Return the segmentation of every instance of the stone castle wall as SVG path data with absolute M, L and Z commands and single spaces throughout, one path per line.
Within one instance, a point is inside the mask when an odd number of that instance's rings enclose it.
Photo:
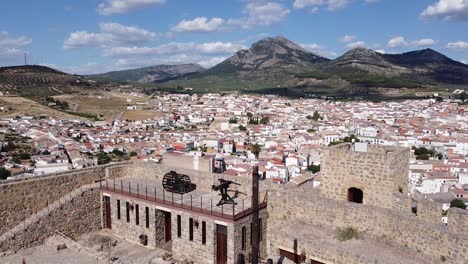
M 461 263 L 468 258 L 468 248 L 467 217 L 466 212 L 452 209 L 449 214 L 449 227 L 443 225 L 440 221 L 436 224 L 432 221 L 427 221 L 422 217 L 411 213 L 368 205 L 330 199 L 322 196 L 320 191 L 316 190 L 302 191 L 286 190 L 277 188 L 269 193 L 268 210 L 269 217 L 268 230 L 269 234 L 280 228 L 297 222 L 308 223 L 312 225 L 323 226 L 335 230 L 342 228 L 353 227 L 380 240 L 396 245 L 396 249 L 409 249 L 431 257 L 434 261 L 438 261 L 441 256 L 445 256 L 450 263 Z M 275 255 L 278 247 L 283 246 L 274 241 L 269 241 L 269 255 Z M 313 256 L 315 250 L 310 250 L 309 256 Z M 336 258 L 333 256 L 326 256 L 330 260 Z M 325 256 L 316 256 L 323 260 Z
M 38 243 L 42 243 L 45 239 L 53 235 L 58 231 L 71 238 L 76 239 L 82 234 L 94 231 L 100 230 L 101 226 L 100 205 L 100 192 L 99 188 L 92 188 L 73 198 L 69 201 L 51 211 L 42 217 L 40 217 L 33 223 L 18 232 L 12 237 L 0 243 L 0 252 L 14 252 L 21 249 L 29 247 Z
M 339 200 L 347 200 L 348 188 L 354 187 L 362 190 L 364 194 L 363 199 L 363 204 L 370 204 L 387 208 L 395 208 L 394 193 L 407 193 L 408 187 L 407 181 L 409 166 L 409 149 L 394 148 L 375 145 L 368 145 L 368 152 L 362 152 L 354 151 L 354 146 L 350 144 L 341 144 L 332 147 L 326 148 L 322 154 L 322 175 L 321 188 L 323 191 L 323 195 L 329 198 Z
M 243 177 L 224 175 L 200 171 L 179 168 L 177 167 L 166 166 L 164 163 L 160 164 L 152 162 L 146 162 L 138 161 L 129 166 L 124 166 L 119 169 L 119 173 L 124 176 L 134 178 L 141 178 L 162 181 L 164 174 L 171 171 L 175 171 L 178 173 L 188 175 L 193 183 L 197 185 L 197 189 L 206 192 L 211 192 L 211 186 L 214 184 L 219 184 L 218 178 L 221 178 L 235 182 L 241 185 L 231 185 L 230 189 L 239 191 L 245 193 L 251 193 L 252 180 L 248 177 Z
M 70 172 L 34 177 L 24 178 L 16 180 L 0 182 L 0 219 L 0 234 L 4 233 L 26 219 L 34 213 L 39 211 L 60 198 L 78 188 L 84 185 L 96 183 L 101 178 L 109 177 L 110 178 L 120 177 L 124 165 L 115 165 L 111 165 L 99 166 Z

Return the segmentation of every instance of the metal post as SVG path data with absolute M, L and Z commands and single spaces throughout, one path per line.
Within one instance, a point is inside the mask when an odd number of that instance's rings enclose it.
M 115 177 L 113 180 L 113 191 L 115 191 Z
M 233 202 L 232 207 L 232 214 L 234 218 L 235 215 L 235 205 Z
M 259 185 L 258 166 L 254 166 L 252 174 L 252 232 L 252 257 L 251 264 L 258 264 L 259 262 L 259 205 L 258 196 L 259 192 Z
M 106 189 L 108 189 L 108 180 L 106 178 Z
M 100 186 L 101 189 L 102 187 L 102 183 L 101 174 L 99 180 Z
M 200 202 L 200 212 L 204 211 L 203 210 L 203 200 L 202 199 L 204 198 L 200 197 L 201 201 Z
M 121 189 L 121 193 L 123 193 L 123 184 L 122 180 L 120 181 L 121 185 L 120 183 Z
M 245 212 L 245 209 L 244 204 L 245 200 L 243 198 L 242 203 L 242 214 L 246 213 Z
M 156 203 L 157 199 L 156 187 L 154 187 L 154 192 L 155 201 Z
M 163 204 L 165 204 L 165 190 L 163 187 Z
M 139 185 L 137 182 L 137 196 L 139 199 Z
M 145 199 L 148 200 L 148 194 L 147 185 L 145 185 Z
M 129 181 L 128 185 L 129 191 L 128 190 L 130 197 L 131 195 L 131 184 Z

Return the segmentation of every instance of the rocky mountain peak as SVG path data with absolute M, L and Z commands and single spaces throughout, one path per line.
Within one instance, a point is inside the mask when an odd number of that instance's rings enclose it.
M 329 60 L 306 50 L 297 44 L 281 36 L 265 38 L 257 42 L 253 43 L 249 50 L 241 50 L 220 64 L 215 66 L 213 70 L 227 69 L 230 71 L 247 71 L 271 68 L 274 67 L 287 67 L 309 66 L 315 63 L 328 61 Z

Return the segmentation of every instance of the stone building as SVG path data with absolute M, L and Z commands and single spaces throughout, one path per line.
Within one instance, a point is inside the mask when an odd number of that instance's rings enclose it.
M 95 167 L 71 172 L 0 182 L 0 200 L 9 202 L 0 203 L 0 254 L 10 254 L 43 241 L 58 231 L 74 239 L 85 233 L 107 228 L 117 236 L 149 248 L 163 248 L 171 252 L 176 260 L 186 259 L 195 263 L 234 263 L 241 253 L 248 264 L 251 252 L 251 194 L 252 178 L 213 173 L 178 167 L 176 163 L 172 164 L 136 161 Z M 304 263 L 381 263 L 468 263 L 468 210 L 450 208 L 447 213 L 448 223 L 441 223 L 441 203 L 409 195 L 407 190 L 408 172 L 408 149 L 356 144 L 342 144 L 324 149 L 321 156 L 322 168 L 319 185 L 310 178 L 294 181 L 284 185 L 272 184 L 267 180 L 260 183 L 260 211 L 261 227 L 260 256 L 264 261 L 268 258 L 287 264 L 300 260 Z M 185 194 L 169 192 L 162 187 L 164 176 L 170 170 L 189 176 L 196 188 Z M 230 180 L 241 185 L 231 185 L 237 205 L 216 206 L 219 200 L 218 192 L 212 190 L 212 185 L 219 183 L 219 179 Z
M 107 181 L 101 186 L 102 202 L 102 219 L 103 227 L 110 229 L 115 235 L 147 247 L 157 247 L 170 251 L 175 259 L 185 259 L 198 263 L 235 263 L 241 253 L 248 262 L 251 256 L 251 227 L 252 217 L 250 197 L 235 192 L 234 196 L 240 196 L 234 200 L 238 204 L 224 204 L 217 206 L 219 200 L 218 193 L 206 191 L 212 186 L 201 186 L 190 192 L 182 194 L 168 191 L 163 188 L 160 180 L 145 180 L 134 178 L 126 178 L 120 181 Z M 259 214 L 260 234 L 260 256 L 266 259 L 266 239 L 265 235 L 267 223 L 266 199 L 261 201 Z M 266 194 L 262 194 L 264 199 Z

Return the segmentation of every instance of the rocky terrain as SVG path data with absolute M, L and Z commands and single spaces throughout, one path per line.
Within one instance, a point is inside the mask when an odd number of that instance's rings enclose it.
M 270 69 L 274 67 L 288 68 L 299 67 L 306 67 L 317 63 L 329 61 L 329 59 L 319 56 L 304 49 L 297 44 L 279 36 L 274 38 L 265 38 L 253 44 L 249 50 L 240 50 L 231 57 L 220 63 L 207 71 L 206 74 L 220 72 L 248 72 L 260 70 Z

